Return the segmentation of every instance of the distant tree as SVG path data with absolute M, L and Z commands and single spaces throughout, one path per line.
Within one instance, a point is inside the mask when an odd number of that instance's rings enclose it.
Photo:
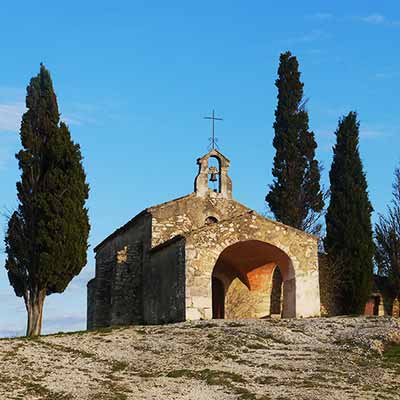
M 373 209 L 369 200 L 366 177 L 363 168 L 359 152 L 359 125 L 356 112 L 351 112 L 340 120 L 336 135 L 336 143 L 333 150 L 334 154 L 332 166 L 330 172 L 330 202 L 326 216 L 326 229 L 325 248 L 332 264 L 341 269 L 335 272 L 341 281 L 336 282 L 338 309 L 339 313 L 346 314 L 359 314 L 363 312 L 365 304 L 371 292 L 373 269 L 374 246 L 372 233 L 371 216 Z
M 22 148 L 16 156 L 21 170 L 21 179 L 17 184 L 17 189 L 19 204 L 17 209 L 10 217 L 5 240 L 7 258 L 5 266 L 8 272 L 9 281 L 18 297 L 23 297 L 28 314 L 27 329 L 27 336 L 35 336 L 41 333 L 43 306 L 46 295 L 63 292 L 73 277 L 77 275 L 86 263 L 87 241 L 90 227 L 85 202 L 88 197 L 89 189 L 81 162 L 82 158 L 79 145 L 72 142 L 67 124 L 60 122 L 57 102 L 49 72 L 41 65 L 39 74 L 31 80 L 27 90 L 26 102 L 27 112 L 23 115 L 20 132 Z
M 315 158 L 316 143 L 313 132 L 309 130 L 309 119 L 305 106 L 306 102 L 303 98 L 303 84 L 300 80 L 299 64 L 296 58 L 289 51 L 280 55 L 280 63 L 278 71 L 278 78 L 275 84 L 278 89 L 278 103 L 275 114 L 273 146 L 276 150 L 272 172 L 274 179 L 266 198 L 269 207 L 277 220 L 293 227 L 305 230 L 311 230 L 324 206 L 324 195 L 320 186 L 320 168 L 318 162 Z
M 394 296 L 400 296 L 400 169 L 396 167 L 395 174 L 395 180 L 393 184 L 393 197 L 392 204 L 388 206 L 387 215 L 380 215 L 378 222 L 375 227 L 375 232 L 376 250 L 375 257 L 378 273 L 389 278 L 390 288 Z

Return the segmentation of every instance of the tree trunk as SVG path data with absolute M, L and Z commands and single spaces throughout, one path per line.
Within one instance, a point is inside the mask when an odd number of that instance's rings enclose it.
M 27 309 L 28 319 L 26 336 L 38 336 L 41 334 L 42 324 L 43 307 L 46 294 L 46 289 L 41 289 L 39 290 L 35 290 L 31 291 L 27 303 Z

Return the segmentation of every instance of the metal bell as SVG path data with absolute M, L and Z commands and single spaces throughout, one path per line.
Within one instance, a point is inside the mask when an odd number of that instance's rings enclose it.
M 211 167 L 209 170 L 210 176 L 210 182 L 217 182 L 218 178 L 217 177 L 218 171 L 215 167 Z

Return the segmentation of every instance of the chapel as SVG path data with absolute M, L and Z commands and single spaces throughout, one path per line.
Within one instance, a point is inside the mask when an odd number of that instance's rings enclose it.
M 225 318 L 229 319 L 278 317 L 289 318 L 320 316 L 320 299 L 318 257 L 318 238 L 309 234 L 269 219 L 233 199 L 232 194 L 232 182 L 229 176 L 230 161 L 214 147 L 209 152 L 197 160 L 198 173 L 195 179 L 193 192 L 185 196 L 145 209 L 102 241 L 94 250 L 96 261 L 95 278 L 88 282 L 87 325 L 89 329 L 118 325 L 147 324 L 160 324 L 201 319 Z

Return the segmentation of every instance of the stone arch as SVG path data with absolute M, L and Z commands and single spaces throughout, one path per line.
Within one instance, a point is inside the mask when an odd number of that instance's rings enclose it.
M 191 320 L 212 318 L 212 277 L 217 260 L 225 249 L 240 242 L 257 241 L 276 248 L 277 254 L 282 254 L 286 256 L 288 268 L 283 287 L 284 296 L 292 295 L 293 301 L 287 303 L 291 307 L 284 307 L 282 317 L 308 317 L 320 315 L 320 306 L 317 238 L 259 215 L 253 211 L 249 211 L 242 214 L 190 232 L 186 237 L 186 318 Z M 225 288 L 232 282 L 225 276 L 218 276 L 224 282 Z M 248 287 L 252 282 L 247 282 L 247 278 L 243 276 L 241 282 Z M 285 264 L 278 259 L 277 264 L 285 269 Z
M 227 318 L 262 318 L 270 315 L 270 302 L 274 271 L 278 268 L 281 272 L 283 284 L 283 303 L 282 316 L 288 318 L 296 316 L 296 296 L 295 273 L 292 263 L 287 254 L 277 247 L 269 243 L 257 240 L 246 240 L 237 242 L 225 248 L 219 256 L 212 271 L 211 280 L 220 282 L 224 289 L 224 305 L 220 304 L 221 300 L 221 290 L 212 285 L 213 318 L 222 318 L 221 314 L 215 314 L 215 310 L 224 309 Z
M 221 159 L 218 155 L 214 154 L 209 157 L 207 161 L 208 163 L 207 168 L 208 166 L 208 176 L 209 174 L 208 185 L 209 189 L 217 193 L 221 193 Z
M 228 172 L 230 161 L 218 151 L 213 148 L 210 152 L 197 160 L 197 164 L 199 165 L 199 172 L 195 180 L 195 192 L 197 196 L 203 197 L 211 193 L 213 197 L 231 199 L 232 197 L 232 182 L 228 175 Z M 209 188 L 209 181 L 211 176 L 211 168 L 214 167 L 218 178 L 218 184 L 215 192 L 213 188 Z M 210 161 L 215 159 L 217 161 L 217 165 L 212 166 Z

